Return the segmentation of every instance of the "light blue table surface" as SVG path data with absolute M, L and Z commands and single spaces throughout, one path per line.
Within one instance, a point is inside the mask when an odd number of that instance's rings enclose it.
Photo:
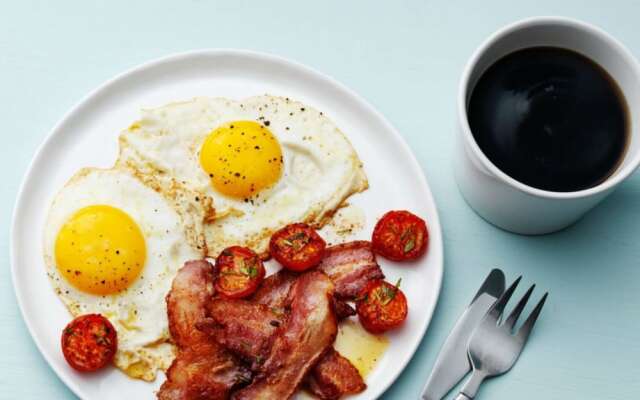
M 114 75 L 143 62 L 175 52 L 201 48 L 245 48 L 274 53 L 307 64 L 345 83 L 373 104 L 400 130 L 424 169 L 438 205 L 444 231 L 445 273 L 439 302 L 427 334 L 411 363 L 384 399 L 416 399 L 447 333 L 489 269 L 499 265 L 511 279 L 523 273 L 525 285 L 534 282 L 552 293 L 537 327 L 517 366 L 507 375 L 487 383 L 478 398 L 496 400 L 583 399 L 640 399 L 640 176 L 635 175 L 577 225 L 557 234 L 541 237 L 524 237 L 503 232 L 484 222 L 467 207 L 457 190 L 451 171 L 457 81 L 463 66 L 475 47 L 493 31 L 514 20 L 533 15 L 567 15 L 597 24 L 625 43 L 635 55 L 640 56 L 640 3 L 628 1 L 413 1 L 225 1 L 24 1 L 4 2 L 0 12 L 0 117 L 1 224 L 0 251 L 3 263 L 0 273 L 0 399 L 41 399 L 74 398 L 36 350 L 21 318 L 11 284 L 9 258 L 11 214 L 19 184 L 35 150 L 58 119 L 86 93 Z

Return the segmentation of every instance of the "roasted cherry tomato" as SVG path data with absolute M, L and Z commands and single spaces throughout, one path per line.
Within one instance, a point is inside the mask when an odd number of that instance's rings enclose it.
M 422 255 L 427 249 L 429 237 L 425 221 L 417 216 L 407 211 L 389 211 L 379 220 L 374 229 L 372 237 L 372 247 L 375 252 L 386 258 L 396 261 L 402 261 L 415 259 Z
M 399 288 L 400 279 L 395 286 L 382 280 L 373 280 L 367 284 L 356 301 L 356 309 L 361 323 L 366 330 L 372 333 L 381 333 L 397 327 L 403 323 L 407 316 L 408 310 L 407 301 L 405 296 Z
M 96 371 L 112 361 L 117 349 L 117 335 L 116 331 L 110 322 L 104 316 L 97 314 L 88 314 L 77 317 L 64 328 L 61 339 L 61 344 L 63 355 L 70 366 L 79 371 L 85 372 Z
M 215 283 L 216 291 L 226 298 L 233 299 L 243 298 L 253 294 L 263 280 L 265 275 L 265 269 L 263 264 L 258 255 L 249 248 L 238 246 L 233 246 L 224 249 L 216 259 L 216 267 L 217 277 Z
M 270 241 L 270 254 L 284 267 L 293 271 L 304 271 L 320 263 L 323 257 L 326 246 L 325 242 L 313 228 L 303 223 L 295 223 L 286 226 L 273 234 Z

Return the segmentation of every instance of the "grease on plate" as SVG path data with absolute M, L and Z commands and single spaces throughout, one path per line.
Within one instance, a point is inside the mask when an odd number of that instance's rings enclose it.
M 374 335 L 368 332 L 358 323 L 352 320 L 347 320 L 340 324 L 338 334 L 333 347 L 342 355 L 350 360 L 364 378 L 373 370 L 377 363 L 383 355 L 388 346 L 389 342 L 385 336 L 381 335 Z

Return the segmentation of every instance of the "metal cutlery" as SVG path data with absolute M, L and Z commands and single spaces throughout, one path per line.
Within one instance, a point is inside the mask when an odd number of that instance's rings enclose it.
M 520 281 L 520 276 L 500 298 L 482 320 L 471 336 L 468 346 L 468 353 L 473 369 L 472 376 L 463 387 L 456 400 L 472 400 L 477 394 L 480 384 L 487 378 L 503 374 L 510 370 L 518 358 L 545 303 L 548 293 L 545 293 L 520 329 L 513 333 L 514 327 L 519 317 L 526 305 L 536 285 L 531 286 L 518 303 L 506 320 L 502 322 L 502 317 L 505 307 Z
M 422 395 L 422 400 L 440 400 L 471 371 L 471 365 L 467 353 L 467 345 L 474 330 L 493 305 L 504 293 L 505 285 L 505 275 L 500 269 L 494 269 L 489 274 L 476 294 L 451 331 L 441 349 L 429 378 L 424 388 Z

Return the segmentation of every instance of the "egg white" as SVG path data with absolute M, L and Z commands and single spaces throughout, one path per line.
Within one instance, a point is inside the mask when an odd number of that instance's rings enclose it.
M 78 172 L 61 190 L 54 199 L 47 218 L 44 235 L 44 255 L 48 275 L 56 292 L 73 316 L 96 312 L 107 317 L 116 329 L 118 337 L 118 350 L 115 357 L 116 366 L 132 377 L 153 381 L 158 369 L 167 369 L 174 357 L 174 351 L 170 342 L 165 297 L 170 289 L 173 278 L 178 270 L 186 260 L 204 257 L 203 249 L 191 244 L 187 237 L 193 234 L 193 228 L 186 224 L 167 199 L 143 183 L 127 170 L 118 168 L 104 170 L 87 168 Z M 58 233 L 65 222 L 78 210 L 91 205 L 108 205 L 124 211 L 136 222 L 144 237 L 146 248 L 146 260 L 140 276 L 126 290 L 110 295 L 96 295 L 80 291 L 63 277 L 56 266 L 55 244 Z
M 215 256 L 227 246 L 239 244 L 251 247 L 258 252 L 266 251 L 269 237 L 277 229 L 291 222 L 306 222 L 320 226 L 350 195 L 367 189 L 368 183 L 362 164 L 350 142 L 332 121 L 320 112 L 299 102 L 286 98 L 263 95 L 239 101 L 222 98 L 199 98 L 143 111 L 141 118 L 121 135 L 118 165 L 126 165 L 140 172 L 176 182 L 212 202 L 216 214 L 210 214 L 204 227 L 208 255 Z M 216 128 L 227 122 L 249 120 L 265 124 L 278 140 L 282 149 L 284 162 L 283 175 L 276 184 L 249 199 L 237 199 L 224 195 L 213 188 L 209 177 L 200 165 L 199 152 L 206 137 Z

